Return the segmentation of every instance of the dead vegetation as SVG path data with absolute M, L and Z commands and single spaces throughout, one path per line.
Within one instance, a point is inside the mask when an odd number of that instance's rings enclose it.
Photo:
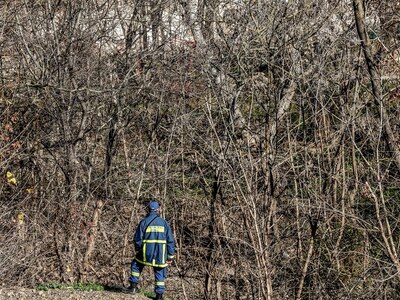
M 130 261 L 134 254 L 132 240 L 135 227 L 145 212 L 144 206 L 149 195 L 158 198 L 174 231 L 177 244 L 177 262 L 169 271 L 168 294 L 175 299 L 375 299 L 378 294 L 394 299 L 399 291 L 398 226 L 399 204 L 399 79 L 392 75 L 398 73 L 399 27 L 398 8 L 389 1 L 216 1 L 69 1 L 14 1 L 1 1 L 0 8 L 0 183 L 0 281 L 6 286 L 32 286 L 48 282 L 91 282 L 119 286 L 127 283 Z M 152 273 L 147 272 L 143 286 L 152 286 Z

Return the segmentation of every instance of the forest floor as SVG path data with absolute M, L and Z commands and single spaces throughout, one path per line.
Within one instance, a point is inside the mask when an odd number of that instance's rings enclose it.
M 129 300 L 148 300 L 153 298 L 146 297 L 140 294 L 133 295 L 125 294 L 121 292 L 105 291 L 83 291 L 68 289 L 53 289 L 45 291 L 39 291 L 34 289 L 30 289 L 17 287 L 0 287 L 0 300 L 68 300 Z

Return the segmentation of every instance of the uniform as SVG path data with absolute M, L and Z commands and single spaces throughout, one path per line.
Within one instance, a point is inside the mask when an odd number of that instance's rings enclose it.
M 141 220 L 135 232 L 134 241 L 136 255 L 131 264 L 131 275 L 129 279 L 130 283 L 135 289 L 140 280 L 140 275 L 145 265 L 153 267 L 155 278 L 155 286 L 154 290 L 159 298 L 155 299 L 162 299 L 162 296 L 165 291 L 166 268 L 169 263 L 173 261 L 175 253 L 175 244 L 171 228 L 167 221 L 160 217 L 159 213 L 160 205 L 155 201 L 149 202 L 149 212 L 144 219 Z

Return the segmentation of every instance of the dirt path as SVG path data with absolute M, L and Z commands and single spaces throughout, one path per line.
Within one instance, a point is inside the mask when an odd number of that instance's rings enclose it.
M 6 288 L 0 287 L 0 300 L 68 300 L 135 300 L 148 300 L 152 298 L 145 297 L 141 295 L 130 295 L 118 292 L 104 291 L 82 291 L 63 289 L 57 289 L 45 291 L 39 291 L 31 289 L 21 288 Z

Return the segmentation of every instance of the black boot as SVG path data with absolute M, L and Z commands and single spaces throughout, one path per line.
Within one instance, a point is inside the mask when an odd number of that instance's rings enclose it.
M 125 290 L 125 292 L 130 294 L 134 294 L 138 291 L 137 284 L 137 283 L 130 282 L 130 286 Z
M 156 295 L 155 300 L 162 300 L 163 298 L 163 294 L 156 293 Z

